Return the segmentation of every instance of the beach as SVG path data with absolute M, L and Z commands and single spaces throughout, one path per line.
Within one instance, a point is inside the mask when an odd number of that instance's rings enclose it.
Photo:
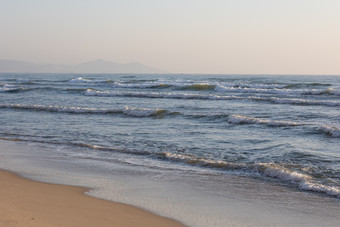
M 94 198 L 84 195 L 87 189 L 78 187 L 52 184 L 37 182 L 23 178 L 13 173 L 0 170 L 0 179 L 1 183 L 0 188 L 1 201 L 0 206 L 0 226 L 156 226 L 184 226 L 173 220 L 163 217 L 158 216 L 147 211 L 123 204 L 111 202 Z
M 193 227 L 222 226 L 339 226 L 340 199 L 340 158 L 338 150 L 339 138 L 340 83 L 337 77 L 319 76 L 223 75 L 180 75 L 86 74 L 0 74 L 0 168 L 31 180 L 59 185 L 76 186 L 76 192 L 70 198 L 78 197 L 98 201 L 112 201 L 111 206 L 117 203 L 130 205 Z M 27 217 L 24 221 L 42 221 L 59 220 L 60 215 L 44 214 L 39 209 L 25 208 L 22 200 L 18 200 L 18 206 L 24 213 L 19 217 Z M 36 190 L 20 185 L 20 192 L 3 198 L 12 198 L 32 190 L 40 195 L 59 194 L 54 192 L 42 193 L 40 185 Z M 105 220 L 89 215 L 79 215 L 94 220 Z M 76 209 L 71 207 L 72 212 L 62 212 L 73 217 Z M 2 185 L 9 194 L 10 186 Z M 49 202 L 47 207 L 54 207 L 54 202 Z M 42 210 L 47 213 L 46 205 L 42 205 Z M 1 205 L 8 211 L 11 206 Z M 29 204 L 40 204 L 32 200 Z M 105 224 L 92 224 L 99 227 Z M 72 201 L 65 196 L 67 202 Z

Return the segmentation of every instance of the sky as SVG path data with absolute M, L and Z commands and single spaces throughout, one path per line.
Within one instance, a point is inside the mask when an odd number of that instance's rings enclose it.
M 103 59 L 120 63 L 138 62 L 173 73 L 271 74 L 333 74 L 340 75 L 340 0 L 335 0 L 0 0 L 0 59 L 22 60 L 40 64 L 75 64 L 98 59 Z

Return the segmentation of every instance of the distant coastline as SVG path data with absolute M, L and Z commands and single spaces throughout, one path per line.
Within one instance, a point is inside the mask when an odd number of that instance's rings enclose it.
M 5 73 L 165 73 L 165 71 L 148 66 L 142 64 L 137 62 L 133 62 L 124 64 L 99 59 L 97 60 L 91 61 L 73 65 L 41 64 L 36 64 L 29 62 L 13 60 L 0 60 L 0 72 Z

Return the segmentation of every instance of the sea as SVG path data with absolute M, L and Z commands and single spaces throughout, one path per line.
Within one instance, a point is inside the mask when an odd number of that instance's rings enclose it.
M 237 75 L 175 74 L 31 74 L 1 73 L 0 78 L 0 167 L 37 180 L 85 186 L 91 188 L 88 194 L 104 199 L 131 204 L 180 221 L 189 226 L 321 226 L 340 226 L 340 76 L 316 75 Z

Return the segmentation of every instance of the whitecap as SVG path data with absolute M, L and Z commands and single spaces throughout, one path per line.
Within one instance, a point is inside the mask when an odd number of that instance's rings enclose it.
M 302 123 L 300 123 L 292 121 L 287 121 L 271 120 L 260 118 L 251 117 L 243 115 L 238 114 L 234 114 L 229 117 L 228 122 L 234 124 L 262 124 L 270 126 L 278 126 L 276 127 L 283 126 L 292 126 L 305 125 Z
M 320 125 L 320 129 L 326 133 L 327 134 L 333 137 L 340 137 L 340 128 L 338 127 L 322 124 Z

